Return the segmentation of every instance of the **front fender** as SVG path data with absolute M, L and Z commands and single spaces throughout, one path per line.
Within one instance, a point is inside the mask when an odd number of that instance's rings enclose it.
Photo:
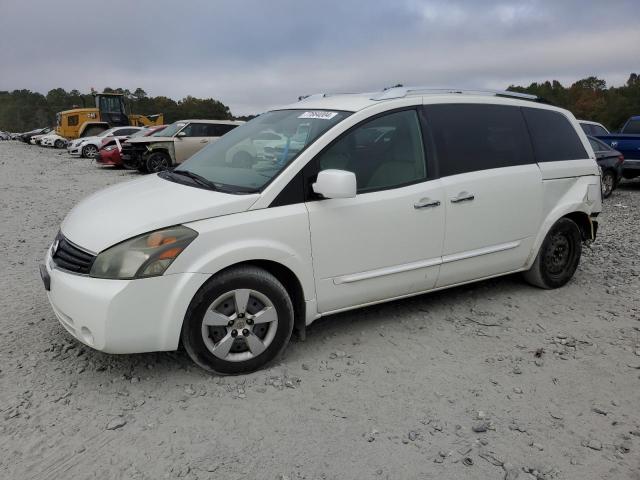
M 235 264 L 254 261 L 269 261 L 277 263 L 287 268 L 296 276 L 302 287 L 305 300 L 310 301 L 315 299 L 315 295 L 308 214 L 305 204 L 298 204 L 271 208 L 247 211 L 184 224 L 198 232 L 198 236 L 167 270 L 167 274 L 174 273 L 204 273 L 211 276 Z

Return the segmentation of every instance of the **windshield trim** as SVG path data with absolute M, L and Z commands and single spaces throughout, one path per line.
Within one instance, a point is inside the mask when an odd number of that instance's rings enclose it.
M 331 132 L 354 114 L 355 112 L 349 110 L 345 110 L 329 108 L 301 108 L 282 108 L 270 110 L 262 114 L 281 111 L 321 111 L 338 112 L 346 114 L 344 118 L 324 132 L 311 142 L 307 144 L 281 168 L 279 172 L 258 188 L 247 190 L 247 187 L 219 183 L 224 186 L 229 188 L 220 190 L 225 193 L 238 194 L 245 195 L 255 193 L 261 194 L 267 188 L 287 170 L 289 166 L 296 162 L 305 151 L 320 140 L 326 135 Z M 178 171 L 183 164 L 180 164 L 173 169 Z

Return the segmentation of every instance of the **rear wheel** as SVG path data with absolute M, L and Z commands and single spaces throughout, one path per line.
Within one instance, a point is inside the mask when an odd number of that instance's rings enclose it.
M 160 152 L 153 152 L 150 154 L 148 156 L 145 163 L 146 169 L 149 173 L 156 173 L 162 171 L 167 170 L 171 167 L 172 163 L 170 156 L 167 153 L 158 151 Z
M 92 159 L 96 157 L 98 153 L 98 149 L 95 145 L 91 144 L 90 144 L 83 146 L 81 153 L 83 157 Z
M 56 140 L 54 144 L 55 148 L 60 149 L 64 148 L 64 141 L 59 139 L 60 140 Z
M 293 329 L 293 308 L 290 297 L 281 283 L 270 273 L 260 268 L 245 266 L 228 270 L 214 277 L 196 294 L 186 314 L 181 336 L 186 351 L 195 363 L 207 370 L 222 374 L 238 374 L 251 372 L 263 367 L 279 356 L 288 343 Z
M 611 195 L 615 187 L 615 177 L 613 173 L 609 170 L 603 173 L 601 179 L 602 197 L 607 198 Z
M 567 218 L 561 218 L 551 228 L 544 240 L 530 270 L 523 274 L 526 281 L 533 285 L 546 289 L 553 289 L 565 285 L 573 276 L 578 266 L 580 260 L 582 244 L 582 237 L 578 225 L 573 221 Z

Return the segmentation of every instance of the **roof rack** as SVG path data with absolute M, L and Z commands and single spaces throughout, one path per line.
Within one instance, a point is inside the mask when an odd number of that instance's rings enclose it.
M 374 94 L 370 100 L 378 101 L 405 97 L 412 94 L 450 94 L 485 95 L 514 98 L 539 102 L 545 101 L 538 96 L 516 92 L 484 89 L 450 89 L 426 87 L 393 87 Z

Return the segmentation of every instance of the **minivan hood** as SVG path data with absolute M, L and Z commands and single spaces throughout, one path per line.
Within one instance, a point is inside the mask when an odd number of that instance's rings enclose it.
M 63 235 L 76 245 L 94 253 L 98 253 L 115 244 L 135 236 L 164 227 L 245 211 L 259 198 L 259 194 L 237 195 L 197 188 L 172 182 L 161 178 L 156 175 L 149 175 L 142 178 L 114 185 L 91 195 L 83 200 L 72 209 L 63 222 L 61 228 Z

